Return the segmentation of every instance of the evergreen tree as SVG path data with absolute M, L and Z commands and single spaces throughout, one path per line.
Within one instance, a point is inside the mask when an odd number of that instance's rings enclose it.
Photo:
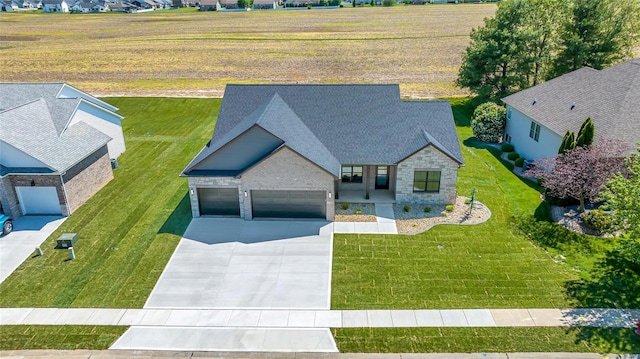
M 583 123 L 578 133 L 578 137 L 577 137 L 575 146 L 573 147 L 580 146 L 590 146 L 593 142 L 595 128 L 590 117 L 588 117 Z
M 564 25 L 560 29 L 561 42 L 558 54 L 554 62 L 553 67 L 547 78 L 553 78 L 586 66 L 596 69 L 601 69 L 619 62 L 632 55 L 632 50 L 640 38 L 640 2 L 636 0 L 575 0 L 570 2 L 571 7 Z
M 558 154 L 562 154 L 569 150 L 571 150 L 575 148 L 575 135 L 573 132 L 567 131 L 562 140 L 560 147 L 558 151 Z

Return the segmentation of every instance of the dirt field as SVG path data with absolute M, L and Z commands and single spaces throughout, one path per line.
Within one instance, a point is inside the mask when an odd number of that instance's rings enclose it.
M 466 95 L 465 91 L 453 86 L 463 51 L 468 43 L 470 30 L 482 24 L 482 18 L 493 15 L 496 5 L 474 4 L 346 8 L 332 10 L 262 11 L 223 13 L 174 10 L 135 14 L 85 14 L 1 13 L 0 18 L 0 60 L 2 64 L 1 81 L 65 81 L 97 95 L 221 96 L 226 83 L 400 83 L 403 96 L 421 98 Z

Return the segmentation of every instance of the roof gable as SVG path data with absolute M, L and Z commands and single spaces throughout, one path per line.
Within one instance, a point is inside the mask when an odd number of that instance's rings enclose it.
M 463 161 L 450 105 L 447 101 L 401 101 L 398 85 L 227 85 L 215 130 L 212 139 L 213 143 L 222 138 L 254 112 L 262 113 L 262 108 L 277 95 L 295 117 L 340 164 L 395 164 L 428 144 L 423 135 L 423 130 L 427 132 L 460 163 Z M 281 123 L 277 126 L 287 127 L 285 123 Z
M 71 126 L 62 134 L 58 133 L 46 102 L 44 99 L 39 99 L 23 105 L 0 112 L 0 139 L 19 150 L 41 162 L 55 171 L 62 173 L 89 155 L 107 144 L 111 138 L 83 122 Z

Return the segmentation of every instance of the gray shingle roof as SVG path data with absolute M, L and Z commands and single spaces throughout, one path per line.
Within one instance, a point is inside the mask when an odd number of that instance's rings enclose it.
M 463 162 L 452 112 L 448 101 L 400 101 L 399 85 L 227 85 L 221 108 L 209 149 L 205 148 L 185 171 L 235 137 L 256 123 L 283 140 L 290 147 L 335 175 L 338 164 L 395 164 L 430 144 L 438 148 L 458 162 Z
M 53 170 L 62 173 L 89 155 L 107 144 L 112 139 L 98 130 L 82 122 L 77 123 L 67 128 L 62 134 L 58 133 L 46 102 L 44 99 L 39 99 L 23 105 L 0 112 L 0 139 L 5 142 L 38 160 Z
M 507 97 L 502 101 L 562 136 L 568 131 L 577 132 L 586 118 L 591 117 L 595 127 L 595 137 L 622 140 L 635 147 L 636 142 L 640 141 L 640 57 L 603 70 L 596 70 L 589 68 L 583 68 Z

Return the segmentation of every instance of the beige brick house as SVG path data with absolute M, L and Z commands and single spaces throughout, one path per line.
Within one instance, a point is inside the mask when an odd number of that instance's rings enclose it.
M 320 218 L 333 221 L 335 202 L 365 202 L 380 198 L 399 203 L 446 204 L 455 202 L 457 171 L 463 162 L 450 104 L 446 101 L 401 101 L 398 85 L 229 85 L 226 89 L 213 137 L 182 173 L 188 180 L 193 216 L 236 216 L 247 219 L 260 218 Z
M 67 84 L 61 83 L 0 83 L 0 203 L 4 213 L 15 219 L 23 215 L 61 215 L 68 216 L 113 178 L 112 164 L 125 149 L 120 121 L 123 117 L 116 113 L 116 108 Z

